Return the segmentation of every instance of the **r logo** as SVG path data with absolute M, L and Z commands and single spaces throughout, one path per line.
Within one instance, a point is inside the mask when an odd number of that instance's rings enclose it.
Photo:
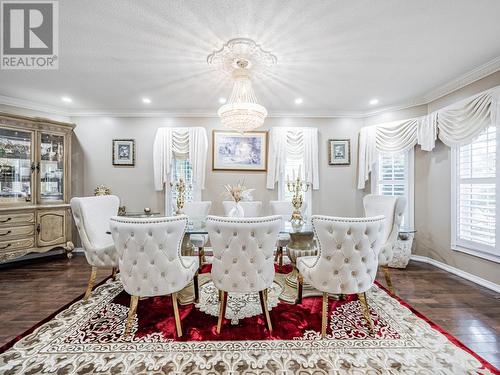
M 49 3 L 3 3 L 3 53 L 21 55 L 32 54 L 43 55 L 41 54 L 51 55 L 53 52 L 53 4 Z

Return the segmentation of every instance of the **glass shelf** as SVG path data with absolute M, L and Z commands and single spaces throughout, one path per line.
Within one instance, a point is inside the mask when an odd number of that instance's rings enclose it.
M 60 135 L 41 133 L 40 154 L 40 169 L 39 173 L 40 177 L 40 199 L 45 201 L 64 200 L 64 137 Z
M 3 128 L 0 131 L 0 203 L 10 203 L 25 202 L 31 200 L 32 189 L 31 185 L 32 165 L 32 139 L 33 133 Z

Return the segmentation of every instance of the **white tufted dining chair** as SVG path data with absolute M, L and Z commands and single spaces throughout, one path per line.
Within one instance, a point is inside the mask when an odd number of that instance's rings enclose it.
M 192 201 L 190 202 L 186 202 L 183 210 L 185 215 L 187 215 L 191 221 L 201 220 L 205 220 L 209 213 L 212 205 L 212 201 Z M 199 265 L 201 267 L 205 258 L 204 248 L 207 244 L 209 239 L 207 234 L 190 234 L 190 243 L 198 249 Z
M 260 217 L 262 210 L 262 201 L 240 201 L 240 205 L 242 206 L 244 213 L 244 217 Z M 222 201 L 223 205 L 225 214 L 226 217 L 234 206 L 235 202 L 233 201 Z
M 272 215 L 278 215 L 282 216 L 282 224 L 290 220 L 294 209 L 290 201 L 270 201 L 270 210 Z M 287 233 L 279 233 L 278 237 L 277 248 L 275 257 L 274 262 L 278 261 L 281 268 L 283 264 L 283 250 L 288 244 L 290 240 L 290 235 Z M 306 202 L 304 202 L 302 206 L 302 212 L 306 211 Z
M 188 220 L 187 216 L 183 216 L 156 218 L 129 218 L 116 216 L 111 218 L 110 225 L 112 235 L 119 257 L 120 278 L 127 293 L 131 295 L 130 307 L 124 335 L 128 337 L 137 308 L 139 297 L 146 297 L 159 296 L 171 294 L 177 333 L 178 338 L 182 336 L 182 330 L 177 301 L 177 293 L 184 288 L 193 280 L 195 292 L 195 300 L 198 300 L 198 284 L 197 280 L 198 258 L 189 256 L 180 256 L 181 245 Z
M 379 256 L 379 265 L 384 273 L 384 276 L 389 290 L 392 295 L 396 294 L 393 286 L 388 265 L 392 261 L 394 254 L 394 247 L 399 235 L 399 231 L 403 217 L 406 205 L 406 199 L 403 197 L 388 196 L 371 194 L 364 197 L 363 202 L 366 216 L 384 215 L 386 218 L 386 225 L 382 240 L 382 247 Z
M 116 269 L 118 266 L 118 255 L 115 249 L 112 237 L 106 233 L 109 229 L 109 221 L 111 217 L 117 215 L 119 206 L 119 197 L 112 195 L 107 195 L 103 196 L 77 197 L 72 198 L 70 202 L 71 209 L 74 221 L 78 231 L 87 261 L 92 268 L 87 288 L 83 299 L 86 300 L 90 297 L 97 274 L 98 268 L 112 268 L 112 276 L 115 277 Z
M 341 218 L 313 215 L 312 220 L 313 229 L 318 242 L 318 255 L 301 257 L 297 261 L 297 267 L 299 271 L 298 282 L 299 287 L 298 302 L 301 303 L 302 293 L 302 283 L 306 282 L 323 293 L 322 320 L 321 336 L 325 338 L 328 316 L 328 294 L 358 294 L 363 310 L 364 315 L 373 332 L 373 323 L 371 319 L 365 293 L 373 284 L 376 277 L 378 262 L 378 256 L 381 245 L 385 222 L 384 216 L 380 216 L 364 218 Z
M 272 216 L 256 218 L 232 218 L 209 216 L 207 220 L 207 228 L 214 253 L 211 275 L 215 286 L 219 291 L 219 317 L 216 331 L 219 335 L 226 309 L 227 297 L 229 292 L 248 293 L 259 293 L 262 308 L 269 332 L 272 332 L 272 325 L 267 305 L 267 289 L 273 285 L 274 273 L 273 251 L 281 225 L 281 216 Z

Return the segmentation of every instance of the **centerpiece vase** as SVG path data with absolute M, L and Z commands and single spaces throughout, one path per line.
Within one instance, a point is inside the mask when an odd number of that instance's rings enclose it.
M 228 218 L 229 217 L 241 218 L 244 217 L 244 211 L 239 201 L 231 208 L 231 209 L 228 214 Z

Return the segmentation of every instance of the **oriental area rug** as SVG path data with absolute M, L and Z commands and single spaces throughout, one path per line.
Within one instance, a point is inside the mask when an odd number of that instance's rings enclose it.
M 271 335 L 267 331 L 257 295 L 230 295 L 224 324 L 220 335 L 216 334 L 218 307 L 217 291 L 210 279 L 209 267 L 205 267 L 205 273 L 200 274 L 200 302 L 196 306 L 191 302 L 193 298 L 192 285 L 180 293 L 180 312 L 184 335 L 180 338 L 176 337 L 171 298 L 167 296 L 139 300 L 138 312 L 130 336 L 125 338 L 123 334 L 130 298 L 123 290 L 121 283 L 110 279 L 98 286 L 88 301 L 75 301 L 1 349 L 0 374 L 285 374 L 499 374 L 495 368 L 402 301 L 392 297 L 377 283 L 366 293 L 375 327 L 372 333 L 362 313 L 357 296 L 349 296 L 342 300 L 332 300 L 329 305 L 329 320 L 326 340 L 320 338 L 322 297 L 306 295 L 301 305 L 286 303 L 278 298 L 285 287 L 285 274 L 278 273 L 269 294 L 273 331 Z

